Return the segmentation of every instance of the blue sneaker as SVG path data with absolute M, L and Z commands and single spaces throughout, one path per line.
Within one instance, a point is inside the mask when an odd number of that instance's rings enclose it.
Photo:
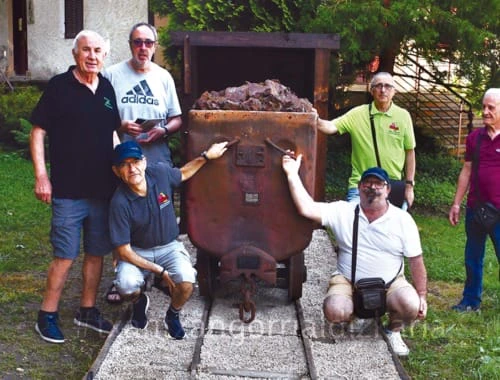
M 466 304 L 462 302 L 460 302 L 460 303 L 451 307 L 452 310 L 462 313 L 469 312 L 479 312 L 480 310 L 480 305 L 476 305 L 476 306 Z
M 49 313 L 39 311 L 38 315 L 38 319 L 36 324 L 35 329 L 43 340 L 52 343 L 64 343 L 65 341 L 63 334 L 59 328 L 58 323 L 59 316 L 57 312 Z
M 164 322 L 165 327 L 168 331 L 171 337 L 175 339 L 180 340 L 185 337 L 185 332 L 180 322 L 179 317 L 179 313 L 173 311 L 169 308 L 166 314 Z
M 97 332 L 102 333 L 108 334 L 113 329 L 113 324 L 102 317 L 99 311 L 96 307 L 93 307 L 88 309 L 84 309 L 80 308 L 75 315 L 74 322 L 76 325 L 89 328 Z
M 133 307 L 131 323 L 135 328 L 144 329 L 147 327 L 148 321 L 146 314 L 149 306 L 149 298 L 146 294 L 142 293 L 139 297 L 137 301 L 133 303 Z

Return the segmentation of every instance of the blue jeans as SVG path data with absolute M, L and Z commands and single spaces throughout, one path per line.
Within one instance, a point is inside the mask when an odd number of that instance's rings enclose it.
M 346 200 L 349 202 L 359 203 L 360 199 L 359 191 L 357 187 L 353 188 L 349 188 L 346 196 Z
M 497 223 L 491 233 L 484 231 L 473 219 L 474 212 L 472 208 L 467 208 L 465 218 L 465 230 L 467 238 L 465 248 L 465 259 L 466 279 L 464 287 L 462 304 L 473 306 L 479 306 L 481 302 L 483 272 L 486 240 L 487 236 L 491 238 L 498 261 L 500 262 L 500 222 Z

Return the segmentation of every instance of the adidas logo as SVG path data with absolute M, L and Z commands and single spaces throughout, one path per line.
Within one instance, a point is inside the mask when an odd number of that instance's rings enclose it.
M 146 80 L 143 80 L 133 87 L 133 89 L 128 91 L 125 96 L 121 97 L 121 103 L 124 104 L 131 103 L 142 104 L 159 105 L 158 100 L 154 96 L 149 86 L 148 85 Z

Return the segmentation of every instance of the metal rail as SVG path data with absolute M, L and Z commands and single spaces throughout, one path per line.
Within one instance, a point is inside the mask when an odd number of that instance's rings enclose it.
M 422 65 L 412 56 L 412 52 L 409 52 L 400 59 L 409 62 L 411 66 L 399 61 L 399 68 L 406 67 L 406 73 L 400 69 L 393 74 L 397 79 L 397 97 L 404 106 L 411 113 L 416 125 L 431 131 L 435 135 L 441 146 L 456 151 L 457 158 L 460 158 L 463 145 L 463 139 L 466 133 L 461 132 L 465 125 L 468 134 L 472 129 L 474 116 L 471 103 L 461 94 L 450 85 L 443 81 Z M 467 114 L 467 124 L 464 125 L 463 114 Z

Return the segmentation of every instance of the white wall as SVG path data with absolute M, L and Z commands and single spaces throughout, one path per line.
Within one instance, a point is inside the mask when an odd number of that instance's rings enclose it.
M 8 17 L 7 17 L 11 8 L 8 5 L 7 0 L 0 0 L 0 46 L 5 46 L 8 50 L 6 59 L 2 59 L 0 56 L 0 70 L 8 70 L 7 65 L 12 59 L 12 47 L 9 43 L 9 35 L 10 21 Z
M 31 79 L 41 80 L 48 79 L 56 74 L 66 71 L 69 66 L 74 63 L 71 52 L 73 39 L 64 39 L 64 0 L 32 0 L 34 11 L 33 23 L 28 23 L 27 27 L 28 33 L 28 65 L 29 75 Z M 110 40 L 111 50 L 105 61 L 106 66 L 110 65 L 130 57 L 130 51 L 128 45 L 128 34 L 131 26 L 138 22 L 147 21 L 147 0 L 84 0 L 84 29 L 94 30 Z M 5 0 L 1 0 L 0 8 Z

